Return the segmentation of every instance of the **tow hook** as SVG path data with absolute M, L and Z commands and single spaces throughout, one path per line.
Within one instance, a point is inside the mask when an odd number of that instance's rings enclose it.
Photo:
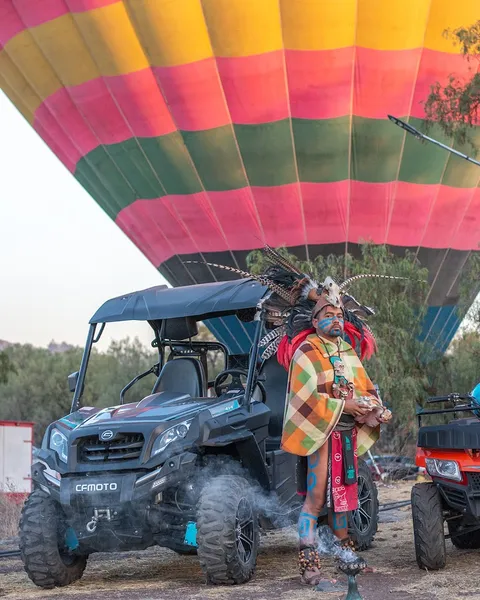
M 89 533 L 94 533 L 97 528 L 98 521 L 103 520 L 111 521 L 112 517 L 110 508 L 104 509 L 98 509 L 94 508 L 94 514 L 91 520 L 87 523 L 86 528 Z

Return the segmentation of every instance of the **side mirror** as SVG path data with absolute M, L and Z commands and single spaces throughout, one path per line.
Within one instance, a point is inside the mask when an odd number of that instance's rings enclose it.
M 78 380 L 79 374 L 78 370 L 77 372 L 71 373 L 68 377 L 68 384 L 70 392 L 75 392 Z

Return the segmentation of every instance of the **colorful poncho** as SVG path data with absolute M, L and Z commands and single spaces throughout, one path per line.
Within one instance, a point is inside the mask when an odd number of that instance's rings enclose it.
M 296 351 L 290 364 L 282 440 L 281 445 L 282 449 L 298 456 L 307 456 L 315 452 L 325 443 L 336 426 L 344 407 L 344 401 L 332 397 L 332 386 L 334 379 L 334 371 L 330 360 L 330 356 L 340 356 L 345 366 L 345 377 L 355 385 L 355 397 L 368 396 L 380 404 L 375 388 L 353 348 L 345 340 L 339 339 L 339 345 L 322 338 L 315 333 L 308 336 L 305 341 Z M 380 426 L 374 428 L 357 423 L 357 454 L 362 455 L 377 441 L 380 431 Z

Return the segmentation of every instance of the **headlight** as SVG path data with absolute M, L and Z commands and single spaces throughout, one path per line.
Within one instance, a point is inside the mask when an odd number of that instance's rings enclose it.
M 178 440 L 185 438 L 189 430 L 193 418 L 188 421 L 184 421 L 168 429 L 159 436 L 156 439 L 152 448 L 151 456 L 155 456 L 157 454 L 161 452 L 171 443 Z
M 58 429 L 54 428 L 51 432 L 50 437 L 49 448 L 54 451 L 55 451 L 61 461 L 67 463 L 68 448 L 68 444 L 67 437 Z
M 462 475 L 460 471 L 459 466 L 457 462 L 452 460 L 444 460 L 438 459 L 426 458 L 425 461 L 427 470 L 430 476 L 436 477 L 434 476 L 460 481 L 462 480 Z

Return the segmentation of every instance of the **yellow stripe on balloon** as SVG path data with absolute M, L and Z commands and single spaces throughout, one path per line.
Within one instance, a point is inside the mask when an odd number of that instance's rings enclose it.
M 453 41 L 444 36 L 445 29 L 455 29 L 461 27 L 467 27 L 476 23 L 480 16 L 480 4 L 479 0 L 432 0 L 432 7 L 430 13 L 429 21 L 425 39 L 425 47 L 434 50 L 450 53 L 458 54 L 461 50 L 459 45 L 454 45 Z
M 76 14 L 75 20 L 88 48 L 96 63 L 101 74 L 107 76 L 114 76 L 141 70 L 149 66 L 149 62 L 141 45 L 134 27 L 123 2 L 112 4 L 101 8 Z
M 356 32 L 356 45 L 365 48 L 380 50 L 402 50 L 423 47 L 426 27 L 428 22 L 431 0 L 358 0 L 358 8 Z
M 174 66 L 198 61 L 213 56 L 213 52 L 204 17 L 200 0 L 124 0 L 139 37 L 147 55 L 154 66 Z
M 5 78 L 0 73 L 0 87 L 4 92 L 17 109 L 31 125 L 33 125 L 34 119 L 34 115 L 32 111 L 28 106 L 24 97 L 20 97 L 13 89 L 9 84 Z
M 357 0 L 280 0 L 284 44 L 287 49 L 302 50 L 328 50 L 353 46 L 355 42 L 356 10 Z
M 213 49 L 217 57 L 236 57 L 247 56 L 264 53 L 283 48 L 279 0 L 201 0 Z

